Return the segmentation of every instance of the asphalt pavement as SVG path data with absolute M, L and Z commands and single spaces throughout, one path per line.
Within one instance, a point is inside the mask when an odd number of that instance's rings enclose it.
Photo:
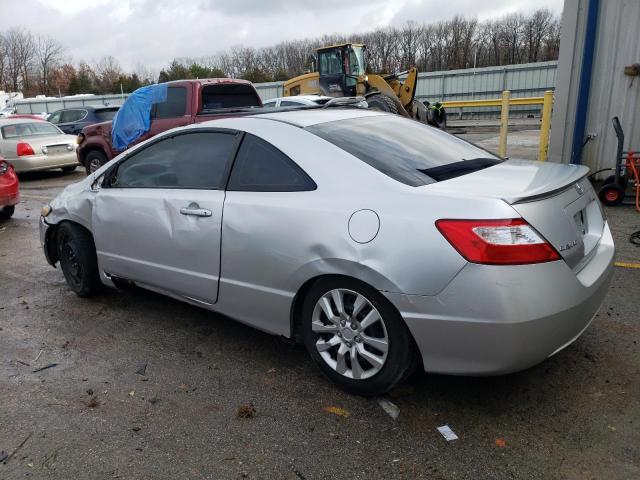
M 255 330 L 227 318 L 144 290 L 108 291 L 93 299 L 79 299 L 67 289 L 61 271 L 48 266 L 40 249 L 37 226 L 40 207 L 69 183 L 84 177 L 80 170 L 72 174 L 53 172 L 21 177 L 22 200 L 13 219 L 0 224 L 0 452 L 0 479 L 38 478 L 55 479 L 208 479 L 265 478 L 302 480 L 339 478 L 362 479 L 640 479 L 640 268 L 640 247 L 629 244 L 627 235 L 640 228 L 640 215 L 630 207 L 608 208 L 607 213 L 618 248 L 618 260 L 628 266 L 616 267 L 612 286 L 592 326 L 571 346 L 532 369 L 507 376 L 475 378 L 418 374 L 385 397 L 400 410 L 395 421 L 376 400 L 348 395 L 323 378 L 302 347 Z M 436 428 L 447 424 L 459 438 L 448 442 Z

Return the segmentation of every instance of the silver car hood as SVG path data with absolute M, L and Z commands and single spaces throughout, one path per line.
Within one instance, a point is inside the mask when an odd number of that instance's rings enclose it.
M 553 194 L 580 180 L 588 173 L 589 169 L 585 166 L 547 162 L 538 162 L 523 160 L 509 160 L 494 166 L 455 178 L 425 186 L 430 192 L 454 193 L 458 195 L 481 196 L 501 199 L 510 204 L 517 203 L 524 200 L 528 201 Z

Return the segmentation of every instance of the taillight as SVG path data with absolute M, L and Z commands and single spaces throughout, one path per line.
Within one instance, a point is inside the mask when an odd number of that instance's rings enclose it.
M 28 143 L 24 142 L 19 142 L 17 145 L 17 156 L 25 156 L 34 155 L 35 153 L 33 149 Z
M 524 219 L 480 220 L 468 220 L 447 219 L 436 221 L 436 227 L 458 252 L 467 260 L 474 263 L 496 265 L 515 265 L 541 263 L 560 259 L 558 252 L 537 232 Z

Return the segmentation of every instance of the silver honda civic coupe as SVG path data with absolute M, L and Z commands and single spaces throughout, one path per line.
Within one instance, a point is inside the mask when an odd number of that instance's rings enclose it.
M 501 159 L 450 134 L 395 115 L 358 109 L 322 108 L 221 119 L 168 131 L 126 151 L 81 182 L 69 186 L 41 212 L 41 240 L 49 264 L 59 263 L 69 287 L 81 297 L 93 295 L 104 285 L 115 287 L 134 284 L 222 314 L 270 333 L 300 339 L 325 375 L 348 391 L 363 395 L 378 395 L 390 389 L 417 368 L 444 374 L 477 375 L 503 374 L 531 367 L 572 343 L 587 328 L 605 297 L 613 268 L 614 248 L 611 233 L 584 166 Z

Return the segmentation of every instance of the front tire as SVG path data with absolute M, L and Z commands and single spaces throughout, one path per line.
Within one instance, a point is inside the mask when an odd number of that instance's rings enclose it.
M 11 218 L 15 211 L 15 206 L 11 205 L 12 206 L 5 206 L 4 208 L 0 209 L 0 220 L 7 220 Z
M 66 222 L 59 225 L 56 236 L 58 256 L 65 279 L 69 287 L 80 297 L 88 297 L 98 293 L 102 286 L 100 279 L 95 246 L 92 236 L 88 231 L 76 224 Z
M 372 287 L 354 279 L 337 277 L 321 279 L 310 288 L 305 299 L 302 312 L 302 330 L 304 343 L 310 355 L 328 378 L 350 393 L 366 396 L 377 396 L 389 391 L 404 378 L 414 363 L 415 350 L 411 336 L 399 313 L 387 299 Z
M 384 94 L 378 93 L 365 97 L 369 108 L 375 110 L 391 113 L 398 114 L 398 109 L 396 104 L 391 98 Z
M 108 160 L 106 156 L 103 152 L 97 150 L 93 150 L 88 153 L 85 160 L 85 166 L 86 174 L 90 175 L 107 163 Z

